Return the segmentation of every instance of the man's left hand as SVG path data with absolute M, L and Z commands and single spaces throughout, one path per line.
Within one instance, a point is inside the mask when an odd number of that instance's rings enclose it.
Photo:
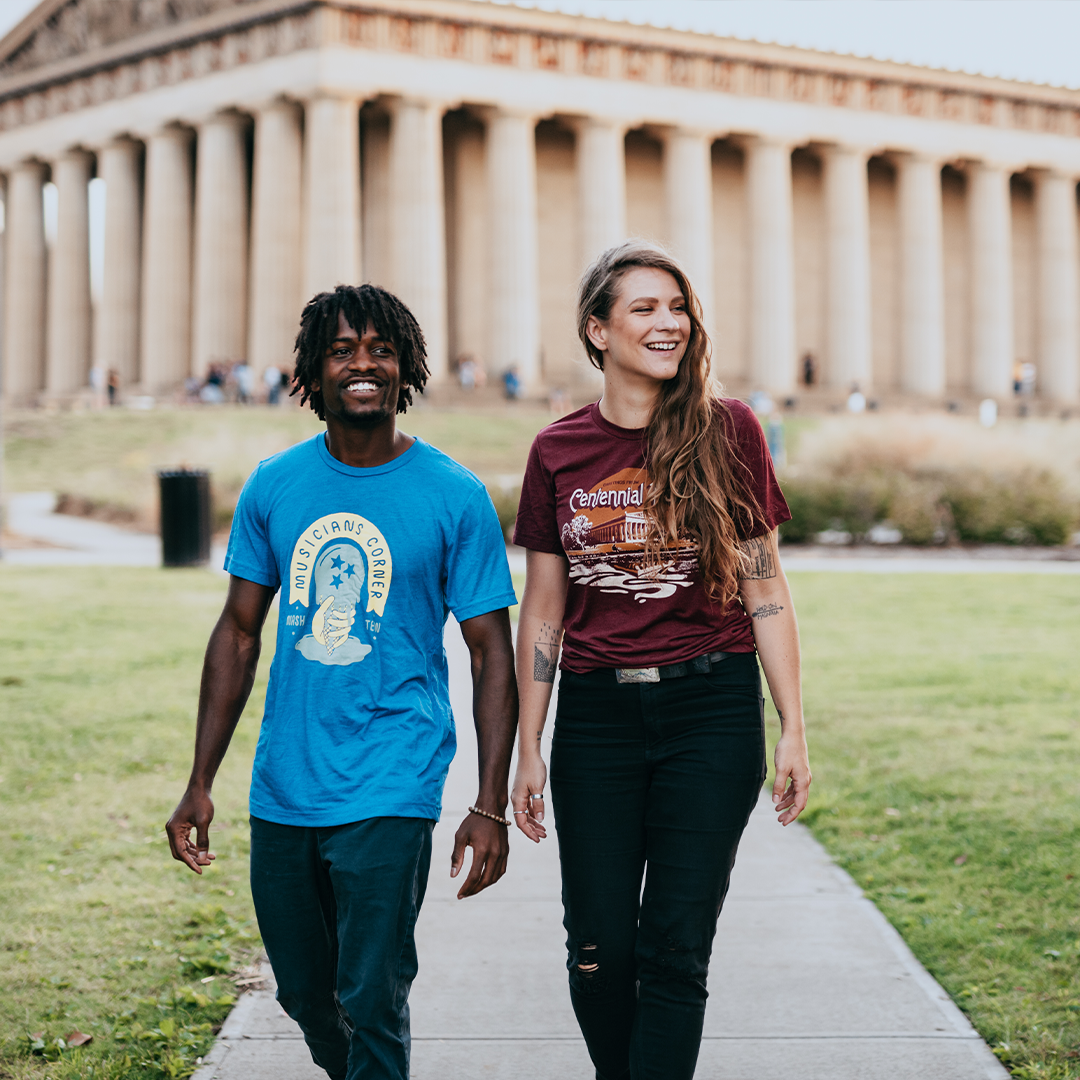
M 507 827 L 476 814 L 469 813 L 455 834 L 455 843 L 451 861 L 450 878 L 455 878 L 462 869 L 466 847 L 472 847 L 473 853 L 471 868 L 457 895 L 458 899 L 477 894 L 500 879 L 504 875 L 509 851 L 508 832 Z

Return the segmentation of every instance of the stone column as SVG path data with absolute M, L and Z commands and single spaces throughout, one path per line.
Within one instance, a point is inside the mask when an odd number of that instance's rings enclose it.
M 19 163 L 8 175 L 6 210 L 4 337 L 4 370 L 3 391 L 9 401 L 26 402 L 44 387 L 46 302 L 46 256 L 42 188 L 46 175 L 46 165 L 35 161 Z
M 941 183 L 939 162 L 919 155 L 906 154 L 897 157 L 898 207 L 900 242 L 900 334 L 901 384 L 906 391 L 939 398 L 945 391 L 945 353 Z
M 58 216 L 56 241 L 49 260 L 46 372 L 45 392 L 52 396 L 70 395 L 87 385 L 91 354 L 91 311 L 89 245 L 89 205 L 88 188 L 93 162 L 92 155 L 82 150 L 71 150 L 60 157 L 53 165 L 53 179 L 57 189 Z
M 443 185 L 442 106 L 437 103 L 398 98 L 392 105 L 392 123 L 390 147 L 390 193 L 391 199 L 390 244 L 393 288 L 417 318 L 426 339 L 429 370 L 433 381 L 444 381 L 448 374 L 448 313 L 445 210 Z
M 247 119 L 234 112 L 221 112 L 201 123 L 198 134 L 195 209 L 195 246 L 194 253 L 192 374 L 204 376 L 212 362 L 235 361 L 245 358 L 247 341 L 248 179 L 245 136 Z
M 975 391 L 981 395 L 1005 397 L 1010 393 L 1014 355 L 1010 177 L 1009 170 L 979 161 L 968 169 L 968 201 L 970 247 L 972 384 Z
M 683 265 L 702 306 L 703 319 L 707 332 L 713 333 L 714 289 L 711 136 L 681 129 L 670 129 L 665 132 L 664 183 L 669 237 L 673 252 Z
M 358 101 L 346 97 L 320 96 L 307 101 L 305 109 L 305 230 L 304 301 L 319 291 L 332 290 L 338 284 L 357 284 L 361 283 L 359 112 Z
M 826 230 L 826 367 L 832 385 L 848 389 L 855 383 L 864 391 L 872 385 L 870 257 L 867 156 L 864 151 L 844 146 L 831 146 L 823 151 Z
M 139 321 L 142 195 L 141 174 L 141 145 L 129 139 L 119 139 L 105 146 L 98 154 L 99 172 L 105 183 L 104 270 L 101 299 L 95 324 L 96 338 L 95 359 L 103 368 L 117 370 L 123 387 L 135 384 L 139 378 Z
M 1042 389 L 1050 396 L 1062 402 L 1075 403 L 1080 397 L 1080 326 L 1078 273 L 1076 179 L 1057 173 L 1044 172 L 1036 175 L 1036 216 L 1038 263 L 1038 291 L 1037 376 Z
M 256 117 L 254 152 L 248 357 L 256 373 L 273 365 L 291 375 L 293 349 L 304 298 L 301 294 L 302 270 L 302 140 L 300 107 L 292 102 L 278 101 L 261 110 Z
M 793 392 L 796 382 L 796 369 L 793 216 L 790 149 L 786 144 L 753 138 L 745 144 L 750 250 L 750 314 L 751 378 L 757 387 L 781 394 Z
M 175 386 L 189 375 L 191 354 L 191 322 L 193 185 L 190 130 L 171 125 L 152 135 L 147 144 L 145 180 L 144 245 L 142 291 L 140 382 L 145 389 L 157 391 Z
M 624 144 L 625 130 L 623 125 L 589 117 L 580 120 L 575 124 L 580 248 L 580 264 L 583 271 L 602 252 L 626 239 L 626 177 Z
M 490 301 L 489 370 L 496 376 L 516 364 L 525 389 L 535 388 L 540 376 L 539 290 L 535 128 L 534 117 L 493 110 L 488 117 L 487 144 L 490 256 Z

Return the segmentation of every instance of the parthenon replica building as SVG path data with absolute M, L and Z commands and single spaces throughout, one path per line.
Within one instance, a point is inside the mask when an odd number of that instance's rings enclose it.
M 929 403 L 1010 395 L 1015 363 L 1035 364 L 1039 394 L 1056 408 L 1080 399 L 1077 179 L 1080 175 L 1080 91 L 465 0 L 45 0 L 0 42 L 0 171 L 4 176 L 3 392 L 16 404 L 78 399 L 94 367 L 117 370 L 124 386 L 165 396 L 218 361 L 289 367 L 301 304 L 318 290 L 364 280 L 386 285 L 409 302 L 426 332 L 436 381 L 467 353 L 495 374 L 515 364 L 529 392 L 587 386 L 591 376 L 573 327 L 575 282 L 593 255 L 629 235 L 660 240 L 683 260 L 702 298 L 714 343 L 714 371 L 731 388 L 795 395 L 808 352 L 824 385 Z M 92 288 L 89 185 L 103 180 L 103 272 Z

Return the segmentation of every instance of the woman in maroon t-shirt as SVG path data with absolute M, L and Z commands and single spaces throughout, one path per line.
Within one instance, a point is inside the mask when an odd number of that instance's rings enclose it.
M 572 1002 L 599 1079 L 692 1078 L 700 1044 L 712 941 L 739 839 L 767 775 L 759 655 L 782 723 L 771 799 L 783 825 L 791 823 L 806 805 L 810 776 L 801 705 L 798 632 L 791 597 L 778 557 L 776 527 L 790 517 L 756 418 L 743 403 L 718 396 L 709 377 L 709 346 L 696 297 L 681 267 L 660 248 L 633 240 L 604 253 L 584 276 L 579 295 L 578 334 L 605 381 L 602 401 L 564 417 L 539 433 L 530 452 L 514 538 L 529 551 L 517 646 L 520 717 L 519 762 L 512 795 L 515 821 L 531 840 L 543 840 L 545 770 L 540 741 L 561 648 L 561 677 L 551 755 L 551 790 L 559 844 Z

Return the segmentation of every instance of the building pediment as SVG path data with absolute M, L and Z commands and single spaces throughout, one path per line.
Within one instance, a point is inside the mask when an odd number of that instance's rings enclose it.
M 26 73 L 77 57 L 100 51 L 127 41 L 203 18 L 220 10 L 240 6 L 253 0 L 43 0 L 21 22 L 0 41 L 0 79 Z

